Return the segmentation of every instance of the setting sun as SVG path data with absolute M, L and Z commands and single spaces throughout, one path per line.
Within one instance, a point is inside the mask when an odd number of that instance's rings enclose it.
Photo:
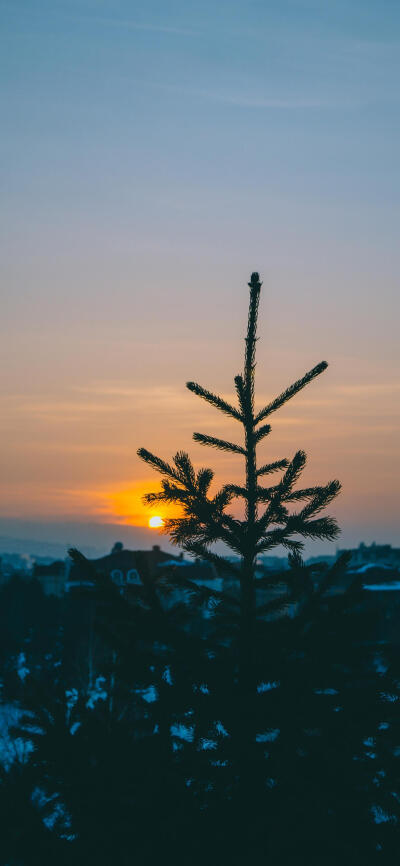
M 164 520 L 159 516 L 154 516 L 149 519 L 149 527 L 152 528 L 159 528 L 163 526 L 164 524 Z

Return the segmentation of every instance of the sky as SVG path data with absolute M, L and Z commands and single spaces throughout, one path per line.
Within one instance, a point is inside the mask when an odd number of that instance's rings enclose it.
M 189 450 L 197 466 L 213 465 L 218 482 L 241 478 L 241 459 L 209 451 L 190 441 L 193 429 L 224 437 L 238 435 L 229 422 L 185 389 L 185 381 L 192 380 L 227 396 L 233 395 L 233 377 L 241 370 L 250 272 L 258 269 L 262 277 L 256 389 L 260 406 L 324 358 L 330 368 L 275 416 L 262 452 L 263 462 L 305 449 L 310 457 L 303 481 L 322 483 L 339 477 L 344 491 L 330 509 L 342 526 L 341 547 L 370 541 L 399 543 L 399 275 L 400 7 L 394 0 L 248 0 L 136 2 L 132 0 L 23 0 L 0 3 L 2 312 L 0 323 L 0 533 L 44 535 L 53 542 L 99 523 L 120 524 L 128 543 L 150 517 L 140 497 L 159 483 L 135 454 L 140 445 L 168 458 L 179 449 Z M 308 553 L 331 552 L 332 545 L 307 546 Z

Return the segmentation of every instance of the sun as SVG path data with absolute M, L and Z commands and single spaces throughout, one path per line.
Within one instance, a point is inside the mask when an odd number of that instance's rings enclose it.
M 164 520 L 159 516 L 151 516 L 149 520 L 148 524 L 150 528 L 161 528 L 164 524 Z

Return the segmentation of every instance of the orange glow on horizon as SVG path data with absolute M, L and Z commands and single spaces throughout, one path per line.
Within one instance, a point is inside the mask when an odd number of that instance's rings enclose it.
M 152 514 L 153 509 L 149 509 L 148 504 L 143 502 L 144 495 L 154 489 L 155 485 L 151 478 L 148 482 L 144 480 L 139 481 L 133 486 L 110 489 L 102 494 L 104 506 L 103 514 L 107 514 L 107 519 L 129 525 L 154 529 L 161 529 L 166 519 L 180 516 L 181 510 L 176 506 L 172 505 L 164 506 Z

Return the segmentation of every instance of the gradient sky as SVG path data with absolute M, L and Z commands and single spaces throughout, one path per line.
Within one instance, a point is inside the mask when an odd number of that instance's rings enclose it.
M 235 436 L 225 418 L 183 388 L 188 378 L 229 396 L 242 363 L 249 272 L 258 268 L 264 280 L 256 383 L 261 404 L 324 358 L 330 369 L 273 418 L 273 432 L 263 448 L 264 458 L 290 456 L 301 446 L 310 454 L 304 481 L 325 482 L 337 476 L 344 484 L 340 499 L 331 507 L 343 529 L 340 546 L 375 540 L 399 543 L 399 300 L 400 6 L 395 0 L 276 0 L 272 2 L 164 0 L 142 3 L 125 0 L 21 0 L 0 3 L 2 251 L 0 490 L 0 528 L 20 520 L 49 524 L 49 538 L 56 539 L 67 521 L 148 522 L 139 496 L 156 481 L 135 455 L 140 444 L 168 458 L 179 448 L 189 449 L 198 464 L 214 466 L 221 481 L 239 477 L 240 460 L 191 445 L 192 430 Z

